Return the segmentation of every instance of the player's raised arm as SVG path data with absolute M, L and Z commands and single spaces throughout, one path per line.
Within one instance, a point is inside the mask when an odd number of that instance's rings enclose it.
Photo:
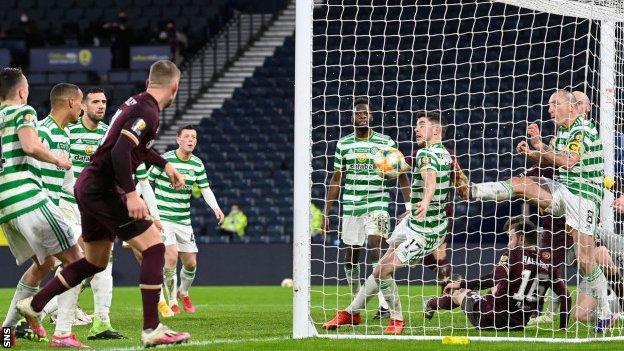
M 588 147 L 585 141 L 585 134 L 582 128 L 575 130 L 572 125 L 575 121 L 577 116 L 576 99 L 572 93 L 562 90 L 552 95 L 549 101 L 549 112 L 552 117 L 563 119 L 557 123 L 567 128 L 571 128 L 570 136 L 565 140 L 555 141 L 565 143 L 566 149 L 562 151 L 557 151 L 553 149 L 542 147 L 541 141 L 535 144 L 542 148 L 536 148 L 525 141 L 520 142 L 517 146 L 517 151 L 522 154 L 526 154 L 530 158 L 544 165 L 559 167 L 566 169 L 570 169 L 576 165 L 580 160 L 582 155 Z M 536 125 L 530 125 L 528 132 L 532 145 L 539 131 Z

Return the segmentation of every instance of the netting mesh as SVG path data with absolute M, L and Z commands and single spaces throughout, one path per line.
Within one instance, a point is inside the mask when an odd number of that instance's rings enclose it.
M 450 122 L 444 143 L 473 182 L 502 180 L 526 171 L 533 164 L 515 151 L 516 144 L 526 138 L 527 124 L 535 122 L 540 125 L 545 141 L 554 135 L 554 126 L 548 117 L 548 98 L 557 89 L 580 90 L 587 94 L 592 104 L 591 118 L 599 122 L 600 82 L 600 40 L 616 40 L 617 85 L 615 91 L 617 122 L 621 127 L 623 66 L 622 27 L 618 25 L 617 38 L 600 38 L 600 21 L 566 16 L 495 2 L 474 0 L 378 1 L 318 1 L 314 7 L 313 32 L 312 123 L 312 201 L 322 210 L 334 167 L 336 143 L 353 132 L 353 97 L 368 96 L 373 116 L 372 128 L 397 142 L 397 146 L 408 158 L 417 151 L 413 139 L 416 110 L 440 110 Z M 492 271 L 508 241 L 502 226 L 511 216 L 524 213 L 541 226 L 543 219 L 534 208 L 525 209 L 525 201 L 495 202 L 467 202 L 451 196 L 452 212 L 446 249 L 427 261 L 433 266 L 418 264 L 395 275 L 403 303 L 407 336 L 471 335 L 499 337 L 582 338 L 595 336 L 592 322 L 573 323 L 567 333 L 557 331 L 558 313 L 552 322 L 515 331 L 483 331 L 475 328 L 460 309 L 438 313 L 431 321 L 423 318 L 423 301 L 440 293 L 439 280 L 433 268 L 444 254 L 452 263 L 452 274 L 472 279 Z M 342 208 L 340 201 L 332 207 L 328 236 L 312 236 L 312 271 L 311 317 L 317 328 L 349 304 L 352 297 L 344 273 L 344 247 L 339 239 L 344 227 Z M 372 319 L 378 300 L 372 299 L 360 326 L 339 329 L 341 335 L 381 335 L 388 321 Z M 396 181 L 385 181 L 389 194 L 390 231 L 405 208 Z M 360 256 L 360 276 L 362 283 L 372 270 L 371 252 L 368 248 Z M 574 291 L 578 278 L 574 266 L 556 261 Z M 620 1 L 583 1 L 621 11 Z M 616 160 L 622 151 L 616 138 Z M 617 328 L 612 335 L 621 335 Z

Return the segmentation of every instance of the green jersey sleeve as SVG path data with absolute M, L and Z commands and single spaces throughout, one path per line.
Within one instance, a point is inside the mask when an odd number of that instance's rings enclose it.
M 15 117 L 15 121 L 16 125 L 15 130 L 17 131 L 23 127 L 29 127 L 33 128 L 37 131 L 37 122 L 36 111 L 30 106 L 27 105 L 22 107 Z
M 425 170 L 432 170 L 436 172 L 438 171 L 440 166 L 436 155 L 423 149 L 422 149 L 417 152 L 416 156 L 415 165 L 416 165 L 415 170 L 421 172 Z
M 149 170 L 149 179 L 150 181 L 154 181 L 162 174 L 163 170 L 162 168 L 156 166 L 152 166 Z
M 336 148 L 334 158 L 334 169 L 339 171 L 343 171 L 345 168 L 345 160 L 342 154 L 342 151 L 341 142 L 338 142 Z
M 196 181 L 197 185 L 201 188 L 206 188 L 210 185 L 207 178 L 205 169 L 202 163 L 201 169 L 197 175 Z
M 137 180 L 143 180 L 148 179 L 148 173 L 146 167 L 144 163 L 141 163 L 137 168 L 135 173 Z

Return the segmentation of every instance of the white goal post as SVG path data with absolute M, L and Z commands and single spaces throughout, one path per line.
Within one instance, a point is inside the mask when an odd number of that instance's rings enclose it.
M 492 341 L 586 342 L 595 341 L 624 340 L 624 332 L 620 331 L 604 337 L 586 334 L 577 325 L 575 334 L 558 335 L 553 331 L 532 330 L 521 335 L 505 333 L 474 333 L 462 324 L 457 333 L 452 325 L 439 325 L 435 328 L 420 326 L 414 331 L 398 336 L 383 335 L 380 328 L 363 327 L 359 330 L 349 329 L 345 332 L 325 332 L 320 327 L 324 320 L 338 309 L 344 308 L 345 294 L 339 288 L 345 285 L 340 267 L 342 263 L 337 243 L 326 240 L 313 246 L 311 236 L 311 214 L 310 205 L 313 200 L 322 202 L 324 195 L 314 195 L 313 187 L 326 187 L 333 167 L 334 148 L 337 140 L 351 132 L 351 126 L 343 124 L 350 112 L 353 96 L 362 94 L 358 92 L 358 82 L 342 78 L 343 70 L 357 70 L 357 54 L 354 43 L 354 52 L 345 53 L 352 61 L 348 64 L 342 64 L 344 58 L 341 54 L 337 63 L 315 62 L 315 53 L 324 54 L 326 59 L 330 57 L 327 52 L 341 49 L 331 47 L 333 40 L 342 40 L 322 31 L 333 20 L 328 13 L 336 13 L 341 6 L 350 8 L 355 14 L 359 11 L 352 8 L 361 7 L 362 12 L 372 13 L 367 21 L 374 22 L 374 7 L 391 9 L 403 14 L 403 8 L 422 6 L 433 13 L 432 8 L 438 6 L 450 11 L 457 11 L 463 16 L 461 7 L 465 6 L 471 10 L 480 6 L 499 6 L 517 13 L 514 21 L 544 19 L 540 15 L 551 15 L 574 20 L 569 21 L 574 28 L 581 28 L 583 38 L 559 38 L 560 42 L 586 45 L 586 48 L 575 48 L 572 55 L 572 66 L 555 85 L 560 88 L 585 90 L 594 106 L 594 114 L 599 115 L 599 133 L 603 144 L 605 176 L 615 177 L 616 124 L 618 119 L 617 113 L 624 113 L 623 101 L 617 100 L 624 95 L 620 90 L 624 82 L 618 80 L 624 65 L 624 0 L 454 0 L 450 6 L 441 0 L 416 0 L 410 1 L 376 0 L 296 0 L 295 60 L 294 186 L 293 231 L 293 338 L 324 337 L 340 339 L 347 338 L 372 338 L 438 340 L 448 335 L 468 337 L 472 340 Z M 408 93 L 400 90 L 402 84 L 411 84 L 402 81 L 397 72 L 394 80 L 386 78 L 385 67 L 381 67 L 383 80 L 379 82 L 363 82 L 367 87 L 364 95 L 375 96 L 371 101 L 371 107 L 377 119 L 374 128 L 398 138 L 414 128 L 413 124 L 402 124 L 401 114 L 412 113 L 399 107 L 401 101 L 411 100 L 411 106 L 431 106 L 431 97 L 424 97 L 424 103 L 415 96 L 410 96 L 414 83 Z M 505 106 L 487 105 L 491 109 L 497 109 L 498 113 L 514 113 L 519 106 L 525 115 L 524 121 L 511 118 L 511 126 L 497 125 L 498 133 L 505 133 L 505 128 L 510 128 L 508 139 L 515 142 L 525 131 L 526 122 L 537 117 L 533 112 L 548 104 L 548 96 L 544 94 L 541 102 L 529 101 L 535 89 L 527 85 L 525 89 L 513 86 L 513 95 L 520 91 L 525 99 L 521 101 L 504 102 Z M 476 140 L 481 140 L 480 154 L 478 158 L 468 154 L 456 156 L 467 160 L 463 166 L 467 173 L 485 166 L 488 157 L 499 157 L 486 153 L 487 143 L 493 135 L 485 128 L 497 122 L 484 122 L 479 134 L 474 119 L 457 124 L 456 135 L 461 136 L 467 145 Z M 459 106 L 460 100 L 455 100 L 443 84 L 451 85 L 455 94 L 463 94 L 458 89 L 459 83 L 444 80 L 442 71 L 447 67 L 438 67 L 440 79 L 433 88 L 427 88 L 426 94 L 445 95 L 432 104 L 444 111 L 442 99 L 452 100 L 454 105 L 451 114 L 486 108 L 470 100 L 470 106 Z M 614 198 L 612 192 L 606 191 L 600 213 L 602 226 L 609 232 L 615 232 L 615 220 L 611 205 Z M 314 95 L 314 69 L 325 64 L 336 66 L 336 70 L 325 69 L 324 86 L 337 85 L 338 89 L 319 95 Z M 482 208 L 476 209 L 470 205 L 464 205 L 462 222 L 465 228 L 469 228 L 469 221 L 485 215 Z M 425 34 L 417 33 L 415 28 L 410 36 L 414 40 L 426 40 L 432 29 L 423 19 L 415 15 L 413 20 Z M 410 280 L 406 280 L 408 286 L 398 285 L 407 301 L 422 292 L 424 283 L 419 281 L 418 286 L 410 287 Z M 547 24 L 533 22 L 530 36 L 544 35 L 544 42 L 548 31 Z M 390 215 L 395 219 L 402 203 L 393 191 L 391 201 Z M 530 83 L 533 68 L 545 81 L 549 77 L 544 67 L 534 69 L 529 62 L 526 74 Z M 377 35 L 371 30 L 368 34 L 348 33 L 349 39 L 356 42 L 359 34 L 372 43 Z M 497 160 L 498 169 L 513 172 L 513 160 L 506 162 Z M 340 18 L 340 23 L 350 31 L 359 19 Z M 324 35 L 328 36 L 324 47 L 315 51 L 314 40 Z M 325 177 L 322 183 L 313 181 L 312 172 L 324 172 Z M 399 22 L 400 29 L 405 19 L 386 17 L 382 20 L 387 23 Z M 397 57 L 402 54 L 401 37 L 388 38 L 397 42 Z M 315 154 L 312 147 L 320 142 L 325 153 Z M 397 58 L 396 64 L 387 64 L 388 70 L 402 70 Z M 426 68 L 413 68 L 412 74 L 429 74 Z M 491 16 L 499 22 L 505 21 L 504 16 L 497 12 Z M 318 104 L 329 107 L 320 110 L 314 108 L 314 100 L 323 100 Z M 482 103 L 486 104 L 486 87 L 488 83 L 484 81 Z M 387 101 L 397 101 L 394 108 L 387 111 Z M 313 258 L 312 251 L 314 246 L 316 252 L 322 252 L 322 258 Z M 425 54 L 440 58 L 442 54 L 427 50 Z M 315 113 L 322 115 L 323 123 L 313 120 Z M 492 77 L 500 84 L 505 78 L 501 72 L 501 77 Z M 386 86 L 399 86 L 394 90 L 386 93 Z M 402 150 L 406 155 L 414 150 L 408 146 Z M 480 168 L 481 177 L 486 177 L 487 169 Z M 557 57 L 535 59 L 541 63 Z M 415 303 L 403 308 L 423 308 Z M 560 24 L 560 33 L 566 33 L 565 24 Z M 478 265 L 479 262 L 464 262 L 465 266 Z M 575 66 L 575 60 L 585 63 L 583 67 Z M 387 115 L 391 116 L 389 124 L 382 120 Z M 579 83 L 578 76 L 585 76 L 585 82 Z M 418 63 L 430 64 L 428 57 Z M 429 84 L 429 78 L 424 78 L 420 83 Z M 583 59 L 575 58 L 581 53 L 587 56 Z M 377 83 L 381 85 L 380 91 L 372 86 Z M 515 151 L 500 150 L 501 155 Z M 323 136 L 319 139 L 313 136 L 315 132 Z M 483 68 L 484 80 L 489 73 Z M 422 53 L 415 49 L 411 56 Z M 466 67 L 457 65 L 456 72 Z M 457 317 L 451 316 L 449 320 L 454 323 Z M 410 143 L 403 137 L 403 146 Z M 362 271 L 371 273 L 369 266 Z M 470 211 L 480 213 L 471 217 Z M 486 118 L 488 111 L 480 113 Z M 317 283 L 312 286 L 313 275 Z M 369 75 L 375 67 L 371 64 Z M 461 22 L 461 16 L 453 19 Z M 500 249 L 499 238 L 495 242 Z M 313 272 L 313 266 L 321 271 Z M 441 44 L 442 49 L 451 49 Z M 495 211 L 488 216 L 498 215 Z M 502 31 L 502 25 L 495 30 Z M 479 20 L 489 21 L 490 17 Z M 387 45 L 384 37 L 382 45 Z M 525 124 L 516 126 L 520 121 Z M 496 262 L 487 262 L 490 266 Z M 417 14 L 419 9 L 412 9 Z M 477 62 L 481 65 L 488 62 Z M 468 79 L 472 85 L 472 77 Z M 399 29 L 399 34 L 405 32 Z

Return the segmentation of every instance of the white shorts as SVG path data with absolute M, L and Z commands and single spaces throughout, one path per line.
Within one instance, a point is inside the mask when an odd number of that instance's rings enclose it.
M 387 238 L 389 231 L 389 215 L 387 211 L 374 211 L 358 216 L 353 216 L 345 215 L 342 219 L 342 228 L 341 239 L 345 244 L 355 246 L 363 246 L 367 237 L 372 235 Z
M 10 249 L 16 259 L 17 264 L 21 265 L 35 255 L 39 263 L 44 261 L 47 256 L 52 256 L 68 249 L 76 244 L 76 238 L 70 226 L 63 217 L 58 207 L 49 202 L 43 206 L 1 224 L 3 230 L 8 240 Z
M 59 209 L 61 213 L 64 217 L 70 226 L 77 239 L 81 234 L 82 229 L 81 228 L 80 213 L 76 204 L 70 202 L 61 198 L 59 204 Z
M 164 230 L 163 237 L 163 241 L 165 246 L 176 245 L 179 252 L 185 252 L 194 253 L 198 252 L 198 249 L 195 240 L 192 226 L 188 225 L 184 225 L 163 221 L 161 221 Z
M 410 216 L 407 216 L 397 224 L 391 236 L 387 241 L 390 246 L 395 246 L 394 252 L 402 263 L 407 264 L 414 264 L 438 248 L 444 241 L 447 225 L 446 223 L 434 228 L 427 232 L 418 232 L 409 227 Z
M 546 178 L 541 178 L 540 182 L 547 185 L 549 187 L 553 200 L 547 211 L 556 217 L 565 216 L 566 225 L 586 235 L 592 235 L 596 234 L 599 211 L 597 204 L 590 200 L 574 194 L 564 185 L 554 180 Z

